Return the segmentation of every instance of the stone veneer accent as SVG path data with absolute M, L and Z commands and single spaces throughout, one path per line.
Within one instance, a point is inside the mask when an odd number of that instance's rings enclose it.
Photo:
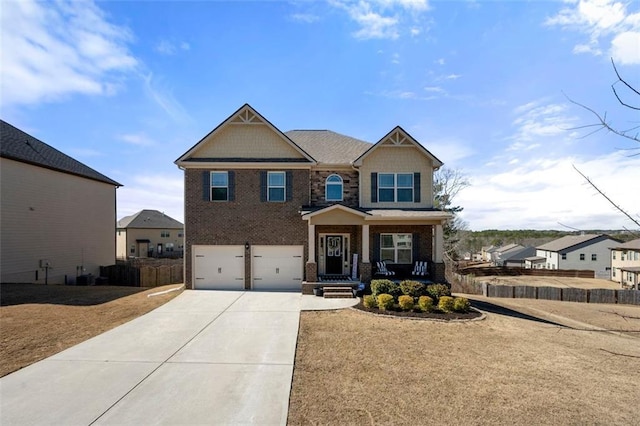
M 318 280 L 318 275 L 317 271 L 318 267 L 317 263 L 313 262 L 307 262 L 305 265 L 305 273 L 306 281 L 309 282 L 317 282 Z
M 293 183 L 292 200 L 287 202 L 261 202 L 260 197 L 260 170 L 253 169 L 247 170 L 241 169 L 235 170 L 235 200 L 224 202 L 204 201 L 203 195 L 203 169 L 185 169 L 185 284 L 187 288 L 193 288 L 192 266 L 192 245 L 243 245 L 247 242 L 251 245 L 304 245 L 304 259 L 308 258 L 307 235 L 307 222 L 302 219 L 299 212 L 301 206 L 309 204 L 309 170 L 292 170 L 292 179 Z M 251 288 L 251 265 L 248 250 L 245 254 L 245 288 Z
M 316 170 L 310 172 L 311 178 L 311 204 L 314 206 L 326 206 L 339 203 L 349 207 L 357 208 L 359 205 L 359 175 L 357 171 L 353 170 L 327 171 L 323 170 Z M 334 174 L 339 175 L 343 180 L 343 200 L 338 202 L 335 201 L 327 202 L 325 198 L 325 182 L 327 177 Z

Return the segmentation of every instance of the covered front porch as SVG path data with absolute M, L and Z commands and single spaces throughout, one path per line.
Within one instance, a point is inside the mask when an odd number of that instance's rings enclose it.
M 444 282 L 443 243 L 443 225 L 450 215 L 440 210 L 397 210 L 360 210 L 337 204 L 325 208 L 304 210 L 300 213 L 308 225 L 308 255 L 305 268 L 307 283 L 339 282 L 369 282 L 375 278 L 390 278 L 394 279 L 417 278 L 428 279 L 435 282 Z M 427 263 L 427 275 L 418 277 L 411 275 L 417 261 Z M 383 260 L 388 270 L 394 272 L 392 276 L 381 275 L 376 264 Z

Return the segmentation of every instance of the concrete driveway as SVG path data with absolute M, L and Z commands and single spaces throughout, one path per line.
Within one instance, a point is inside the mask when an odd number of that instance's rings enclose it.
M 161 307 L 139 318 L 0 379 L 0 425 L 94 425 L 205 424 L 286 424 L 299 321 L 300 310 L 334 309 L 357 304 L 357 299 L 328 300 L 296 293 L 283 293 L 188 290 Z

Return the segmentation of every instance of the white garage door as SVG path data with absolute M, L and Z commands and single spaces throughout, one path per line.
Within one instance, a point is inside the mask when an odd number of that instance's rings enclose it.
M 200 289 L 237 290 L 244 290 L 244 272 L 245 268 L 244 257 L 244 246 L 228 246 L 221 245 L 217 246 L 193 246 L 194 265 L 193 269 L 194 283 L 194 289 Z
M 259 290 L 293 290 L 300 291 L 301 289 L 303 274 L 303 246 L 252 246 L 252 289 Z

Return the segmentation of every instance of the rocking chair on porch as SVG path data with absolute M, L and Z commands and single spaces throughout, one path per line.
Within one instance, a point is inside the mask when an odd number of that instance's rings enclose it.
M 428 275 L 427 262 L 425 261 L 416 261 L 415 264 L 414 268 L 411 274 L 414 276 L 424 276 Z
M 377 267 L 376 275 L 391 276 L 395 275 L 395 272 L 387 269 L 386 264 L 384 261 L 379 261 L 375 263 Z

